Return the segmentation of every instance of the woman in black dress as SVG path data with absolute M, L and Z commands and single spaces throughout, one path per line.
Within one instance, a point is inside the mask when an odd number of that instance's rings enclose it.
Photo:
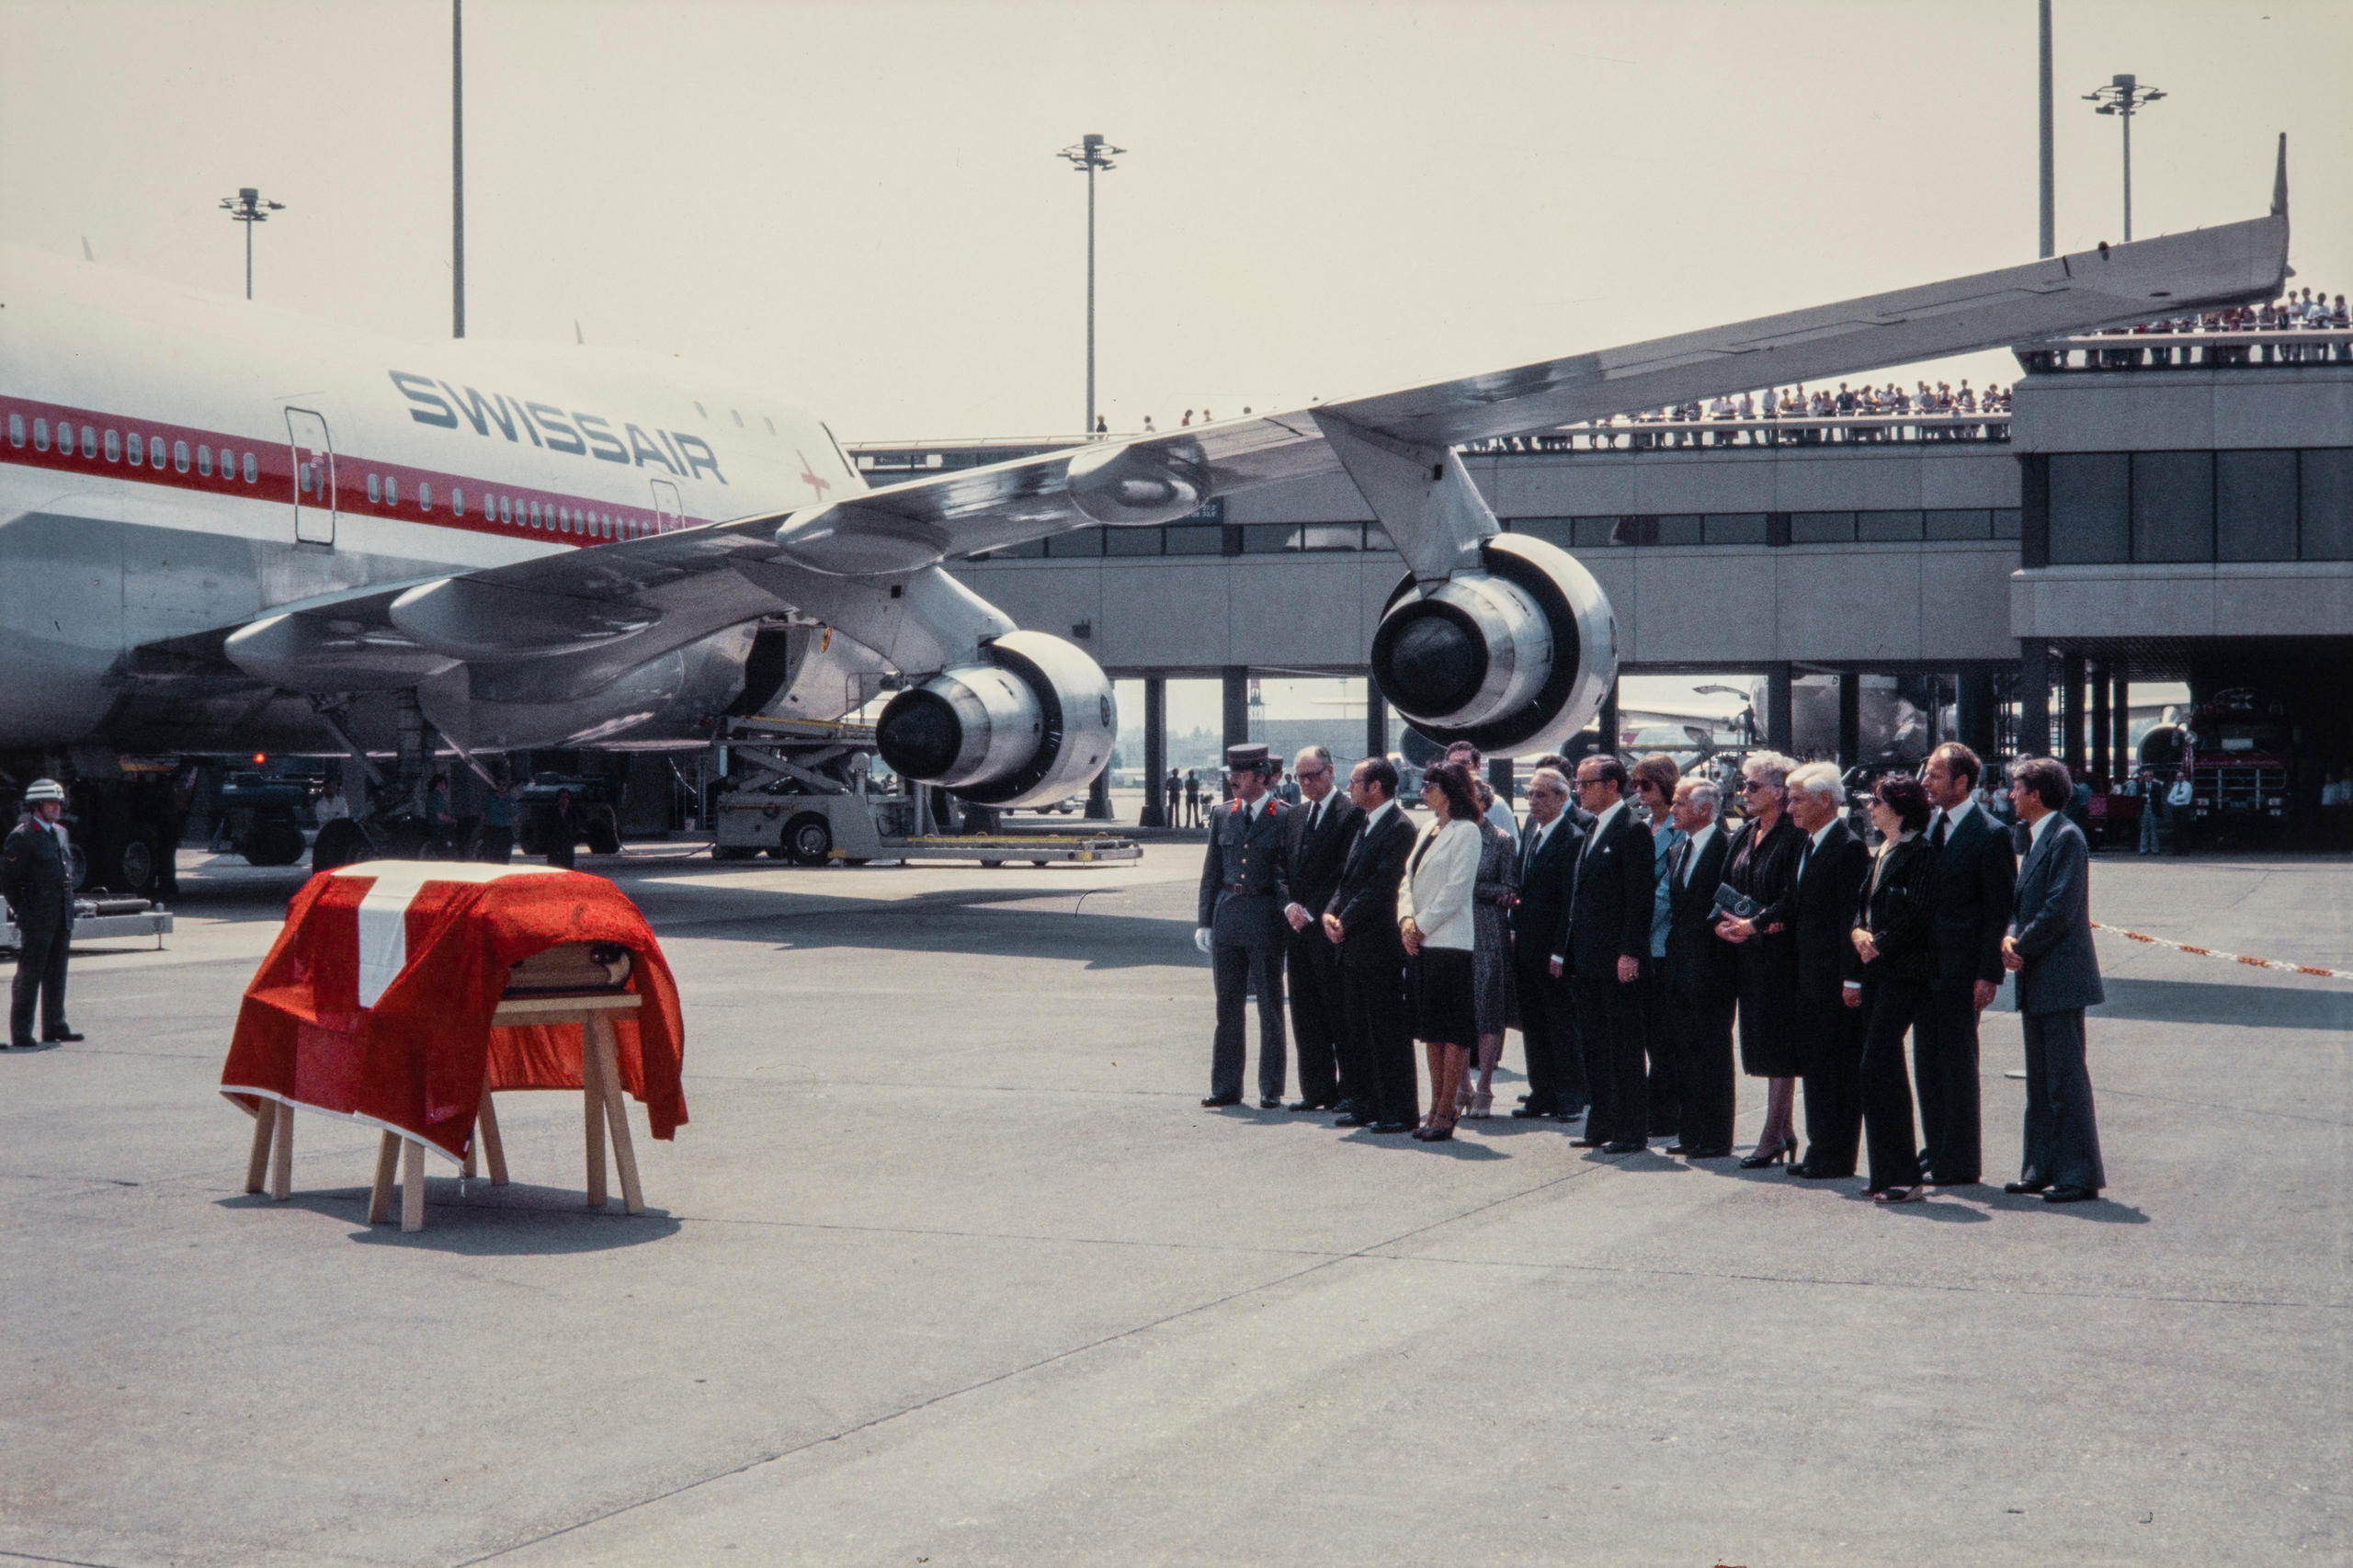
M 1729 844 L 1723 882 L 1757 906 L 1747 919 L 1725 912 L 1715 926 L 1716 936 L 1738 946 L 1736 971 L 1742 1065 L 1745 1074 L 1768 1080 L 1768 1115 L 1753 1153 L 1740 1163 L 1746 1169 L 1781 1164 L 1797 1146 L 1793 1128 L 1794 1083 L 1802 1068 L 1796 1029 L 1798 964 L 1790 915 L 1805 835 L 1787 815 L 1787 778 L 1797 764 L 1776 752 L 1751 753 L 1743 763 L 1741 794 L 1746 820 Z
M 1934 968 L 1931 881 L 1936 859 L 1922 835 L 1932 812 L 1924 787 L 1912 778 L 1892 776 L 1878 780 L 1870 808 L 1870 821 L 1883 837 L 1863 891 L 1851 939 L 1863 962 L 1862 1000 L 1867 1033 L 1859 1069 L 1864 1124 L 1868 1143 L 1870 1196 L 1884 1203 L 1910 1202 L 1926 1195 L 1919 1173 L 1912 1093 L 1904 1059 L 1904 1039 L 1927 1006 Z

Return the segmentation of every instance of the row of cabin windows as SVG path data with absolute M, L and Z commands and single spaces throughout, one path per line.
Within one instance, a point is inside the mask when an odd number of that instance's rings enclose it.
M 72 455 L 77 444 L 83 457 L 142 467 L 213 477 L 216 470 L 223 480 L 236 479 L 240 466 L 244 483 L 257 483 L 260 465 L 255 453 L 239 454 L 227 448 L 174 440 L 84 425 L 77 431 L 70 421 L 58 421 L 53 434 L 48 418 L 12 414 L 7 423 L 10 446 Z M 642 537 L 653 529 L 647 518 L 497 497 L 491 502 L 501 523 L 605 540 Z M 397 506 L 401 500 L 398 478 L 369 473 L 367 482 L 369 499 L 373 504 Z M 315 497 L 323 494 L 319 464 L 307 460 L 298 466 L 298 482 L 303 494 Z M 420 507 L 429 512 L 434 505 L 430 483 L 419 483 L 417 490 Z M 453 488 L 449 499 L 454 515 L 464 516 L 464 491 Z
M 655 524 L 645 517 L 576 508 L 499 494 L 483 497 L 483 516 L 505 526 L 522 527 L 579 537 L 612 540 L 644 537 L 655 529 Z M 398 506 L 402 496 L 399 478 L 369 472 L 366 481 L 368 498 L 371 504 Z M 434 504 L 431 483 L 420 481 L 416 494 L 421 509 L 430 511 Z M 453 516 L 465 516 L 465 492 L 452 488 L 449 501 Z M 304 489 L 316 494 L 310 465 L 304 465 Z
M 215 475 L 217 451 L 210 445 L 153 437 L 135 430 L 126 435 L 110 427 L 103 432 L 86 423 L 78 428 L 79 451 L 85 459 L 97 459 L 103 450 L 105 461 L 163 470 L 167 466 L 183 475 L 193 470 L 203 478 Z M 36 416 L 28 426 L 23 415 L 11 414 L 8 420 L 9 445 L 21 449 L 29 443 L 35 450 L 45 452 L 52 449 L 51 421 Z M 54 448 L 61 455 L 69 456 L 75 451 L 77 432 L 72 422 L 60 420 L 55 426 Z M 223 480 L 237 478 L 239 455 L 225 446 L 217 449 L 218 472 Z M 249 484 L 258 482 L 259 469 L 256 454 L 247 451 L 242 455 L 243 480 Z

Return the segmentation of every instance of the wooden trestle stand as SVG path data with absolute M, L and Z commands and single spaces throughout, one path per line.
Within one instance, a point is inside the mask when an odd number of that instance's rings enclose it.
M 643 1203 L 619 1069 L 612 1016 L 638 1009 L 641 998 L 631 992 L 511 998 L 501 1001 L 492 1025 L 578 1026 L 582 1031 L 582 1067 L 587 1208 L 603 1209 L 608 1200 L 605 1138 L 609 1134 L 627 1214 L 642 1213 Z M 397 1163 L 403 1233 L 424 1230 L 424 1143 L 387 1130 L 382 1133 L 375 1168 L 369 1215 L 370 1224 L 390 1219 Z M 279 1201 L 290 1198 L 293 1107 L 266 1100 L 256 1115 L 245 1187 L 249 1194 L 266 1190 Z M 460 1167 L 463 1177 L 476 1175 L 475 1149 L 486 1156 L 491 1186 L 502 1187 L 509 1180 L 490 1089 L 485 1086 L 477 1113 L 478 1137 Z

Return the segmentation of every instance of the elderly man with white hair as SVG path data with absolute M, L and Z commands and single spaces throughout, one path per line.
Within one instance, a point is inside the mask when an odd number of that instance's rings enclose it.
M 1789 776 L 1790 813 L 1809 840 L 1802 852 L 1791 911 L 1798 970 L 1797 1016 L 1808 1142 L 1804 1158 L 1791 1174 L 1812 1179 L 1837 1179 L 1855 1176 L 1861 1134 L 1861 961 L 1849 938 L 1860 893 L 1870 867 L 1869 850 L 1846 824 L 1846 789 L 1835 765 L 1818 762 L 1800 767 Z
M 1528 785 L 1529 815 L 1520 835 L 1518 903 L 1509 910 L 1513 966 L 1529 1086 L 1526 1103 L 1511 1114 L 1522 1119 L 1550 1117 L 1567 1121 L 1585 1110 L 1586 1096 L 1572 1002 L 1563 975 L 1568 947 L 1568 927 L 1576 868 L 1582 852 L 1584 833 L 1565 813 L 1572 785 L 1558 768 L 1540 767 Z

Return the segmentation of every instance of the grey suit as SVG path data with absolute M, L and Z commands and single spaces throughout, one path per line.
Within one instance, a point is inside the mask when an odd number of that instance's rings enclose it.
M 1210 929 L 1217 1008 L 1211 1074 L 1211 1097 L 1233 1100 L 1240 1097 L 1245 1053 L 1244 1014 L 1246 995 L 1255 993 L 1258 1005 L 1260 1046 L 1258 1075 L 1261 1099 L 1280 1099 L 1285 1085 L 1286 1060 L 1282 981 L 1284 939 L 1290 929 L 1279 912 L 1290 900 L 1287 858 L 1286 806 L 1278 799 L 1266 798 L 1253 819 L 1236 801 L 1221 803 L 1210 811 L 1208 842 L 1198 902 L 1198 925 Z
M 2016 978 L 2025 1048 L 2027 1096 L 2021 1179 L 2097 1190 L 2106 1185 L 2086 1057 L 2084 1009 L 2104 1000 L 2088 915 L 2088 846 L 2079 828 L 2055 812 L 2018 865 L 2010 935 L 2025 962 Z

